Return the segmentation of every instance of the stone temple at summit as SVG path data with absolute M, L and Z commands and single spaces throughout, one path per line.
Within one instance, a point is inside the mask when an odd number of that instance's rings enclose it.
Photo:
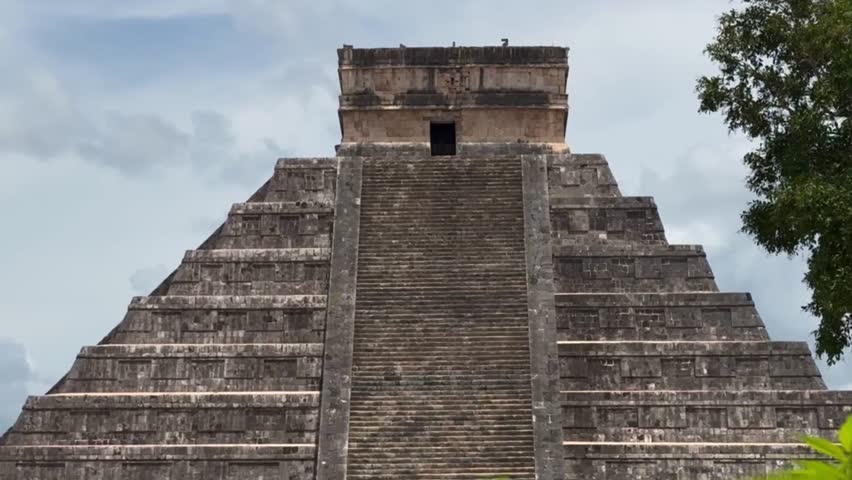
M 720 291 L 701 245 L 669 245 L 653 198 L 623 196 L 603 155 L 572 153 L 566 144 L 568 51 L 567 47 L 481 47 L 361 49 L 346 46 L 338 51 L 341 141 L 333 158 L 280 158 L 269 180 L 244 202 L 234 204 L 226 220 L 149 295 L 131 299 L 125 318 L 96 345 L 83 347 L 68 373 L 45 395 L 28 398 L 16 423 L 0 438 L 0 480 L 341 480 L 346 479 L 733 480 L 765 473 L 811 455 L 797 443 L 801 433 L 829 437 L 852 411 L 852 392 L 828 391 L 805 343 L 770 341 L 750 294 Z

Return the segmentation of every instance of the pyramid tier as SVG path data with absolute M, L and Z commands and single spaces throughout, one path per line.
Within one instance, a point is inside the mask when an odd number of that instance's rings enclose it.
M 685 292 L 681 293 L 612 293 L 562 294 L 556 295 L 557 328 L 559 340 L 578 340 L 601 341 L 611 340 L 632 341 L 679 340 L 730 340 L 753 341 L 768 340 L 768 335 L 749 293 Z
M 567 478 L 581 478 L 587 480 L 614 480 L 629 479 L 633 480 L 720 479 L 762 478 L 792 460 L 803 459 L 814 459 L 818 456 L 799 443 L 725 443 L 703 442 L 650 443 L 638 442 L 617 443 L 589 442 L 565 442 L 564 455 Z
M 700 291 L 705 292 L 718 291 L 712 272 L 703 249 L 699 246 L 687 245 L 591 245 L 554 247 L 554 285 L 557 293 L 684 292 Z
M 338 158 L 282 158 L 277 161 L 273 176 L 269 182 L 264 200 L 271 202 L 310 202 L 321 203 L 330 205 L 334 203 Z
M 180 266 L 171 280 L 168 290 L 168 295 L 294 295 L 298 294 L 317 295 L 326 293 L 329 273 L 329 249 L 309 249 L 235 249 L 195 250 L 187 252 Z
M 323 344 L 198 344 L 127 345 L 111 344 L 83 348 L 58 390 L 50 393 L 107 392 L 154 392 L 281 391 L 318 390 L 322 369 Z
M 837 429 L 852 412 L 852 391 L 832 391 L 735 390 L 727 391 L 562 392 L 563 436 L 566 441 L 627 442 L 670 442 L 797 443 L 802 435 L 814 435 L 832 439 Z
M 654 200 L 649 197 L 617 197 L 586 197 L 552 198 L 550 210 L 553 242 L 554 246 L 569 245 L 584 245 L 605 243 L 610 244 L 666 244 L 665 231 Z
M 135 297 L 129 305 L 127 314 L 119 325 L 111 334 L 106 343 L 127 344 L 147 343 L 162 344 L 173 343 L 186 344 L 307 343 L 322 343 L 324 338 L 326 295 L 308 295 L 262 296 L 252 295 L 248 296 L 159 296 Z
M 303 393 L 280 392 L 248 393 L 200 393 L 130 394 L 118 393 L 102 394 L 54 395 L 28 398 L 23 413 L 7 435 L 7 442 L 17 445 L 123 445 L 186 444 L 306 444 L 315 442 L 319 411 L 319 392 Z
M 208 248 L 219 249 L 296 248 L 328 248 L 330 244 L 330 237 L 333 220 L 333 208 L 331 204 L 320 202 L 251 202 L 234 204 L 225 223 L 210 244 Z
M 81 479 L 92 480 L 210 479 L 237 480 L 267 480 L 275 478 L 310 479 L 314 477 L 315 447 L 309 444 L 229 445 L 145 445 L 59 446 L 51 445 L 4 447 L 0 448 L 0 478 L 51 480 Z
M 601 342 L 559 341 L 560 384 L 562 390 L 754 390 L 813 390 L 826 389 L 806 342 L 771 342 L 765 341 L 741 342 L 709 341 L 687 342 L 642 342 L 608 341 Z
M 621 196 L 617 183 L 604 156 L 599 154 L 553 154 L 544 156 L 547 166 L 549 193 L 550 199 L 573 198 L 590 196 L 603 197 Z

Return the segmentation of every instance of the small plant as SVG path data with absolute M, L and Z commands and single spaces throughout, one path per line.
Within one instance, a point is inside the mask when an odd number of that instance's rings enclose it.
M 794 462 L 795 468 L 774 473 L 760 480 L 852 480 L 852 416 L 850 416 L 840 428 L 837 435 L 839 444 L 832 443 L 828 440 L 818 437 L 805 437 L 801 440 L 816 452 L 828 456 L 831 460 L 806 460 Z

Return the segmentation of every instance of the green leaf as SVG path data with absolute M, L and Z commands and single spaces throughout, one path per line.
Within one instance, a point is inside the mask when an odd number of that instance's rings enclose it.
M 845 450 L 847 455 L 847 462 L 849 462 L 852 455 L 852 414 L 846 420 L 843 426 L 839 429 L 838 434 L 838 439 Z
M 825 462 L 812 460 L 806 460 L 797 462 L 803 472 L 806 472 L 811 476 L 803 478 L 810 478 L 822 480 L 848 480 L 846 476 L 843 468 Z
M 848 462 L 848 456 L 844 449 L 828 440 L 818 437 L 804 437 L 802 441 L 816 451 L 828 456 L 844 465 Z

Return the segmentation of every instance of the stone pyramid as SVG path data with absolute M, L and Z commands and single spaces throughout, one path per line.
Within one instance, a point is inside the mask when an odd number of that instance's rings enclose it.
M 339 51 L 341 143 L 334 158 L 280 159 L 272 176 L 252 197 L 233 206 L 227 220 L 148 296 L 133 298 L 124 319 L 97 345 L 83 348 L 68 374 L 46 395 L 28 398 L 19 419 L 0 440 L 0 479 L 144 480 L 472 479 L 477 478 L 620 480 L 726 480 L 767 472 L 808 453 L 796 444 L 800 433 L 828 436 L 852 410 L 852 392 L 827 391 L 805 343 L 770 341 L 749 294 L 720 292 L 701 246 L 669 244 L 652 198 L 622 196 L 603 155 L 571 153 L 565 143 L 567 49 L 555 47 L 500 47 L 357 49 L 347 46 Z

